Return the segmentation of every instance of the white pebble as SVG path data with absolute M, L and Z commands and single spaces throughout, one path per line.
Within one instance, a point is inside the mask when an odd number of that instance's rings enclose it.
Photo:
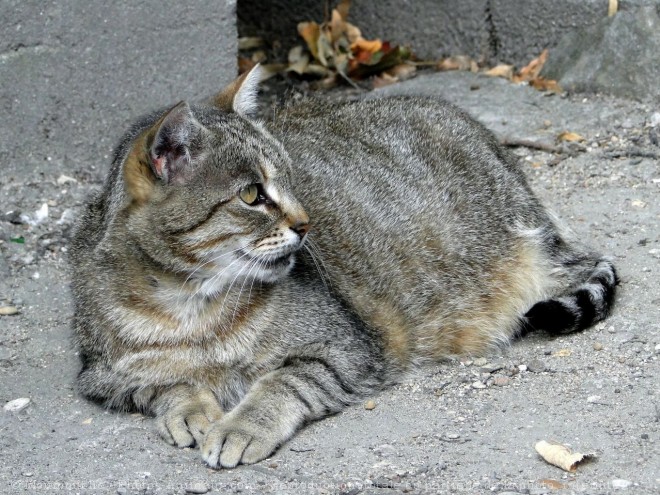
M 488 387 L 483 383 L 479 381 L 475 381 L 477 382 L 472 383 L 472 387 L 476 389 L 484 389 Z
M 616 489 L 625 489 L 629 487 L 633 484 L 631 481 L 622 479 L 615 479 L 613 480 L 612 481 L 612 487 Z
M 528 370 L 528 369 L 527 365 L 522 364 L 524 365 L 519 365 L 518 368 L 520 372 L 524 372 Z
M 8 412 L 20 412 L 28 406 L 30 402 L 30 398 L 20 398 L 7 402 L 3 407 L 3 409 Z

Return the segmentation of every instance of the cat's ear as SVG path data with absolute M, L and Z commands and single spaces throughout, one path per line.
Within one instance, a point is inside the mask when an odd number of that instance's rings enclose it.
M 258 64 L 250 70 L 244 73 L 235 80 L 219 93 L 211 99 L 211 104 L 226 112 L 234 112 L 245 117 L 249 117 L 254 114 L 257 108 L 257 95 L 263 72 L 262 68 Z
M 124 178 L 129 195 L 138 202 L 144 202 L 150 197 L 155 185 L 158 180 L 168 184 L 183 178 L 191 159 L 190 147 L 192 140 L 199 131 L 201 126 L 194 117 L 188 104 L 183 101 L 164 113 L 152 127 L 142 132 L 133 143 L 124 165 Z
M 149 151 L 150 165 L 154 174 L 165 183 L 170 183 L 183 174 L 191 160 L 190 145 L 195 133 L 198 129 L 198 125 L 187 102 L 182 101 L 162 116 L 154 127 L 155 132 L 150 140 L 150 147 Z

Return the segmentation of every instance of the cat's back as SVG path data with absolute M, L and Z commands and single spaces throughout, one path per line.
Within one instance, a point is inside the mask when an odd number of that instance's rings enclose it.
M 497 327 L 511 327 L 521 308 L 540 292 L 546 281 L 534 277 L 537 251 L 514 232 L 526 229 L 533 229 L 548 222 L 547 215 L 530 190 L 514 159 L 497 142 L 493 135 L 464 112 L 443 100 L 401 97 L 335 104 L 310 101 L 286 110 L 272 126 L 272 131 L 283 143 L 293 162 L 293 188 L 311 217 L 310 244 L 316 247 L 334 287 L 366 320 L 385 330 L 390 346 L 403 356 L 419 352 L 411 350 L 411 342 L 424 340 L 426 332 L 444 327 L 447 342 L 429 344 L 436 349 L 478 353 L 484 340 L 472 332 L 494 332 Z M 496 305 L 506 309 L 503 319 L 480 322 L 482 315 L 494 312 Z M 509 292 L 505 299 L 484 298 L 503 287 Z M 457 345 L 453 335 L 468 335 Z M 461 328 L 449 329 L 458 321 L 465 321 Z

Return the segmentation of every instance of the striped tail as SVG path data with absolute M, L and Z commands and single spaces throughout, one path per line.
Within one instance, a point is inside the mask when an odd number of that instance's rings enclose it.
M 534 330 L 544 330 L 553 334 L 565 334 L 584 329 L 606 318 L 611 310 L 614 302 L 616 287 L 619 281 L 614 267 L 611 262 L 601 258 L 596 263 L 586 281 L 564 295 L 539 302 L 532 307 L 525 315 L 524 333 Z

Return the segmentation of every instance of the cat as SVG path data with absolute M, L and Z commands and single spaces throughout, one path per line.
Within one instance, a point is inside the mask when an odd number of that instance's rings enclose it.
M 606 317 L 613 305 L 617 276 L 612 262 L 568 239 L 530 189 L 518 164 L 488 130 L 457 108 L 441 100 L 406 97 L 329 104 L 312 99 L 282 108 L 268 125 L 253 118 L 260 75 L 258 66 L 204 104 L 192 105 L 184 102 L 141 118 L 122 139 L 102 189 L 92 196 L 82 212 L 70 251 L 74 307 L 73 330 L 82 363 L 77 385 L 82 394 L 110 408 L 139 411 L 155 416 L 158 431 L 167 442 L 182 447 L 197 445 L 209 466 L 228 468 L 264 460 L 306 423 L 339 411 L 390 385 L 415 367 L 454 355 L 481 355 L 527 332 L 540 329 L 556 334 L 579 331 Z

